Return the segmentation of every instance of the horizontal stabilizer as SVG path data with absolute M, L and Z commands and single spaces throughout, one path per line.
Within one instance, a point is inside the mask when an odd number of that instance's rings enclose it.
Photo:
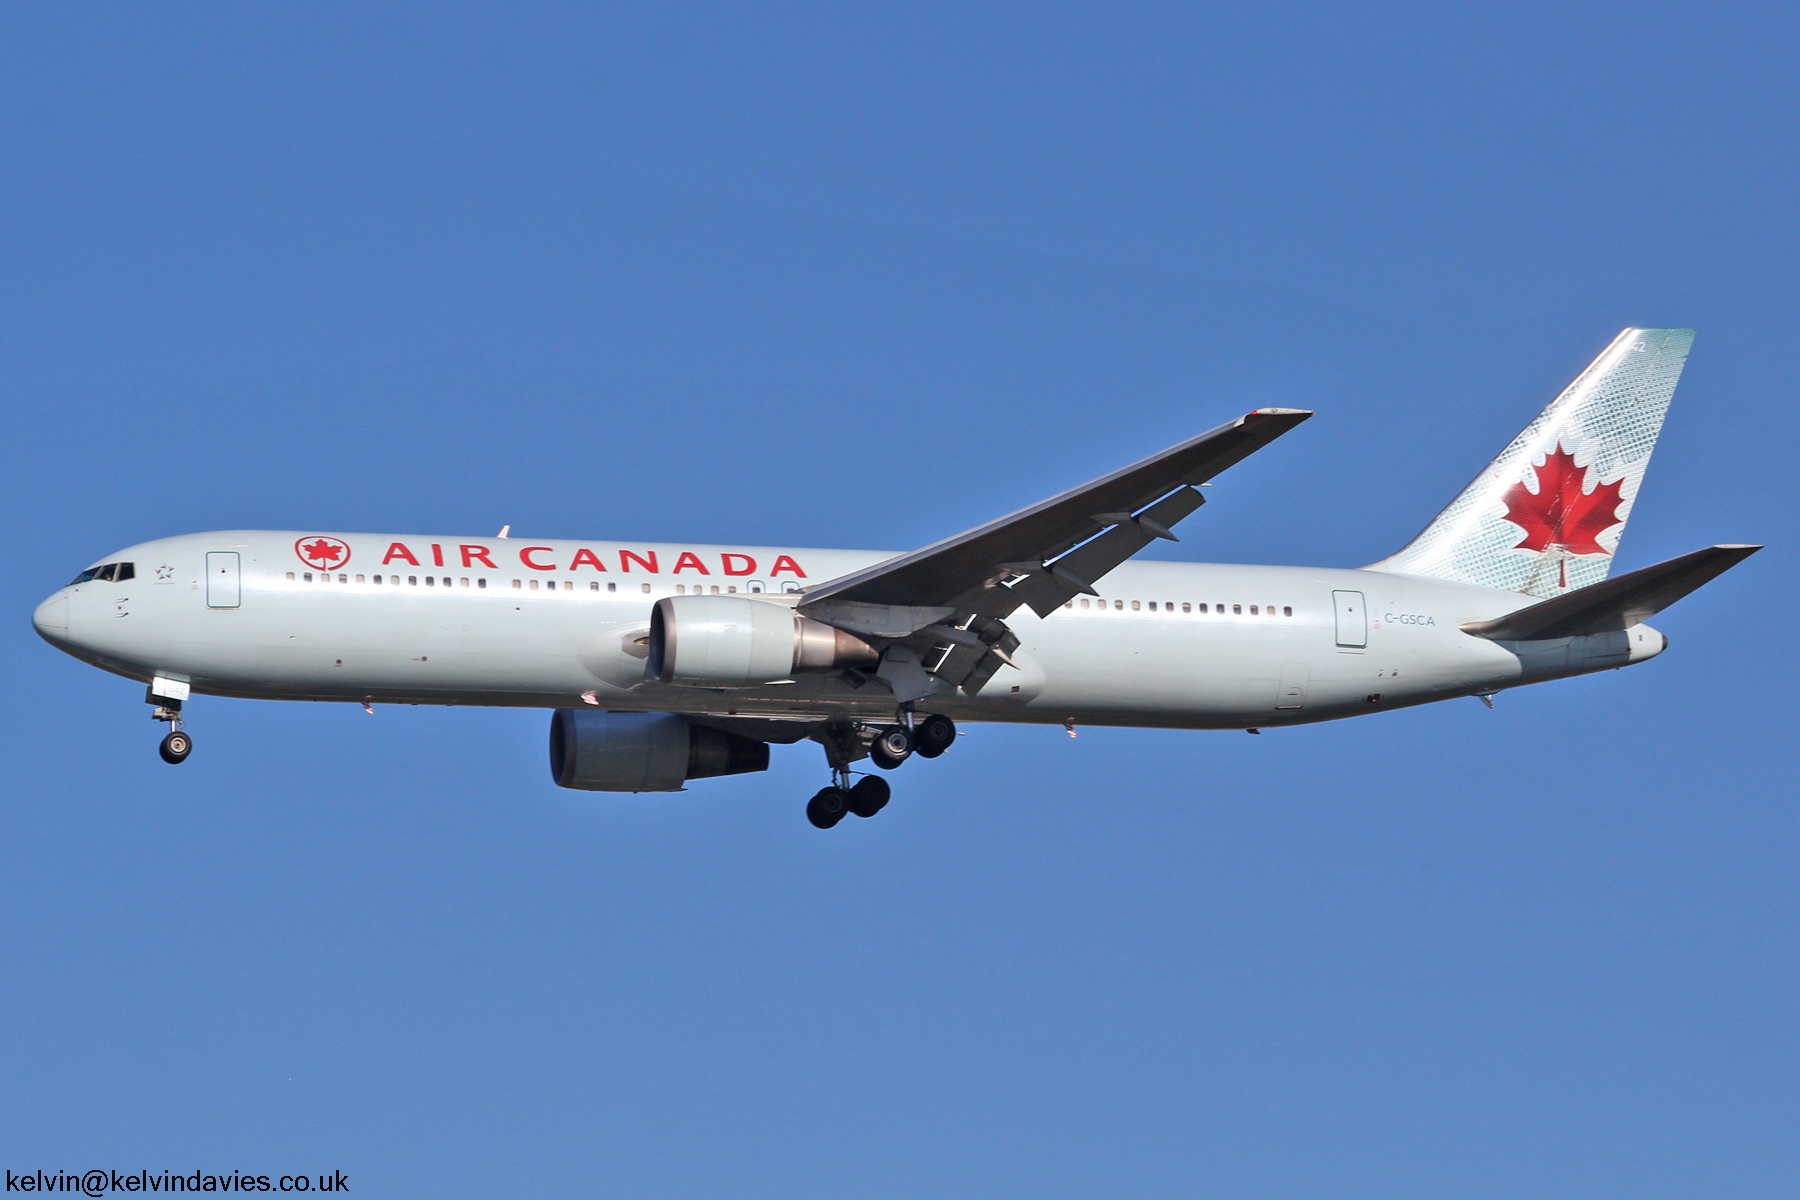
M 1640 623 L 1726 571 L 1761 548 L 1756 545 L 1716 545 L 1588 586 L 1491 620 L 1464 623 L 1461 627 L 1465 633 L 1495 641 L 1521 641 L 1570 637 L 1623 630 Z

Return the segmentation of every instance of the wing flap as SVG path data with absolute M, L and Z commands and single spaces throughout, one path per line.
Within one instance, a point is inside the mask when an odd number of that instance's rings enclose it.
M 1133 518 L 1125 514 L 1108 514 L 1124 518 L 1109 529 L 1038 570 L 1028 572 L 1025 579 L 1012 587 L 1013 593 L 1043 618 L 1077 594 L 1099 595 L 1092 585 L 1159 537 L 1169 536 L 1167 529 L 1203 505 L 1204 497 L 1195 488 L 1184 485 Z

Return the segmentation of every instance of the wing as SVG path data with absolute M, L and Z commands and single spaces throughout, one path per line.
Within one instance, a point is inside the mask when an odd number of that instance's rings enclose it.
M 1094 584 L 1157 537 L 1175 540 L 1171 527 L 1204 503 L 1197 487 L 1310 417 L 1306 410 L 1262 408 L 1115 472 L 974 529 L 807 590 L 799 606 L 802 613 L 864 635 L 894 639 L 914 637 L 928 672 L 961 683 L 985 664 L 990 676 L 1018 643 L 1001 622 L 1023 603 L 1045 617 L 1078 593 L 1097 594 Z

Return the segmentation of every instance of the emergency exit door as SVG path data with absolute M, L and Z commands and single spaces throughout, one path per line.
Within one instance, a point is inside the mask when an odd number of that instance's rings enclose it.
M 240 555 L 236 552 L 208 552 L 205 557 L 207 581 L 206 585 L 207 607 L 212 608 L 234 609 L 240 606 L 241 596 L 240 571 Z
M 1364 648 L 1367 644 L 1367 622 L 1364 599 L 1364 594 L 1359 591 L 1333 591 L 1336 626 L 1336 644 L 1340 647 Z

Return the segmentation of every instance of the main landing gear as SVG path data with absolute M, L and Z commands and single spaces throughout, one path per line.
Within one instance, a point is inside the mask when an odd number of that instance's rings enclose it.
M 807 818 L 818 829 L 831 829 L 847 814 L 871 818 L 888 803 L 892 792 L 887 782 L 878 776 L 866 775 L 852 785 L 850 764 L 866 754 L 879 769 L 892 771 L 916 752 L 925 759 L 940 756 L 957 738 L 953 720 L 938 713 L 915 719 L 909 707 L 899 713 L 901 723 L 870 729 L 859 724 L 845 723 L 832 726 L 816 737 L 824 745 L 835 782 L 817 793 L 806 805 Z
M 807 804 L 806 811 L 809 821 L 817 828 L 828 829 L 836 825 L 847 813 L 865 818 L 872 817 L 888 803 L 892 791 L 886 781 L 876 776 L 865 776 L 848 788 L 834 785 L 820 790 Z
M 151 713 L 153 720 L 168 723 L 171 727 L 159 745 L 159 756 L 168 764 L 177 765 L 185 761 L 192 749 L 192 737 L 182 729 L 180 713 L 183 703 L 179 700 L 147 694 L 147 701 L 158 706 Z

